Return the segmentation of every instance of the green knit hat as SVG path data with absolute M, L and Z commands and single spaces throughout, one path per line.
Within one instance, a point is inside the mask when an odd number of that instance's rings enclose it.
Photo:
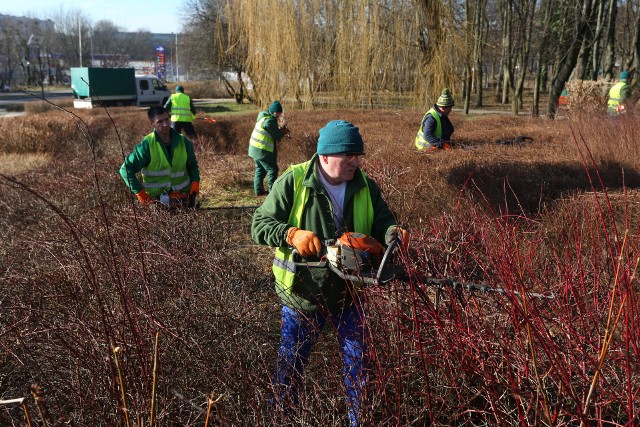
M 272 113 L 281 113 L 283 112 L 283 108 L 279 101 L 276 100 L 270 105 L 269 110 Z
M 621 72 L 619 78 L 620 81 L 627 81 L 629 77 L 629 72 L 625 70 Z
M 326 126 L 320 129 L 317 148 L 317 153 L 320 155 L 343 154 L 364 154 L 363 140 L 359 132 L 359 128 L 349 122 L 341 120 L 334 120 L 329 122 Z
M 441 94 L 436 103 L 437 106 L 442 107 L 453 107 L 455 103 L 453 98 L 450 93 L 450 91 L 448 88 L 444 88 Z
M 179 85 L 178 84 L 175 88 L 175 92 L 178 93 L 184 93 L 184 89 L 183 86 Z

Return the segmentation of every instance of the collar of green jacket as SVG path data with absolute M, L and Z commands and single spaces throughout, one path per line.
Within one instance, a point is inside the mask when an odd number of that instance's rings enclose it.
M 266 110 L 267 111 L 263 111 L 258 114 L 256 121 L 258 121 L 264 117 L 271 118 L 275 118 L 275 117 L 270 111 Z

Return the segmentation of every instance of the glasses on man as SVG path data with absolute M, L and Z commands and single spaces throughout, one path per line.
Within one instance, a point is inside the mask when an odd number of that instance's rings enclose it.
M 348 160 L 352 160 L 357 159 L 361 156 L 364 156 L 364 153 L 343 153 L 339 154 L 336 154 L 336 156 L 345 158 Z

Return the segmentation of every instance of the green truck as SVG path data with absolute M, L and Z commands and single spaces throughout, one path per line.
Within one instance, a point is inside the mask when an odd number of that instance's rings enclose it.
M 71 69 L 71 86 L 73 94 L 75 108 L 92 108 L 98 106 L 120 106 L 133 105 L 141 107 L 148 106 L 164 105 L 171 95 L 170 90 L 154 75 L 136 75 L 134 68 L 102 68 L 78 67 Z

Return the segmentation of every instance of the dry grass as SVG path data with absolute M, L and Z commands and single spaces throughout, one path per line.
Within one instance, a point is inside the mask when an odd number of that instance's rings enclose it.
M 280 167 L 307 159 L 314 150 L 317 131 L 331 119 L 346 119 L 359 126 L 366 142 L 363 168 L 378 182 L 391 206 L 414 236 L 411 255 L 404 262 L 411 273 L 480 281 L 506 289 L 557 293 L 557 299 L 544 302 L 507 297 L 501 298 L 447 291 L 419 293 L 419 282 L 363 290 L 362 296 L 368 308 L 372 370 L 371 389 L 364 412 L 370 425 L 520 425 L 578 424 L 586 403 L 589 421 L 633 422 L 635 390 L 628 391 L 627 384 L 638 384 L 637 319 L 630 314 L 618 330 L 606 322 L 610 303 L 637 313 L 634 289 L 640 225 L 640 158 L 634 137 L 640 130 L 639 120 L 630 115 L 614 122 L 600 116 L 572 114 L 561 121 L 496 115 L 452 116 L 455 141 L 466 147 L 432 154 L 416 153 L 413 142 L 423 111 L 328 110 L 307 112 L 286 111 L 291 137 L 280 143 Z M 203 426 L 207 397 L 218 396 L 221 415 L 233 425 L 274 425 L 274 415 L 269 405 L 270 383 L 279 331 L 279 304 L 269 279 L 272 250 L 254 245 L 249 238 L 250 212 L 205 211 L 176 215 L 139 209 L 117 173 L 123 157 L 149 130 L 143 110 L 118 108 L 77 112 L 82 120 L 58 111 L 0 122 L 0 132 L 10 136 L 0 149 L 1 164 L 26 163 L 27 158 L 48 160 L 46 164 L 0 172 L 0 261 L 0 276 L 4 292 L 0 297 L 0 393 L 7 398 L 23 396 L 30 383 L 43 385 L 51 419 L 78 425 L 123 425 L 121 394 L 110 346 L 118 346 L 131 419 L 148 420 L 155 332 L 159 332 L 158 421 L 161 425 Z M 256 204 L 251 192 L 252 163 L 245 153 L 256 114 L 217 117 L 217 124 L 196 122 L 199 139 L 194 141 L 201 165 L 203 205 Z M 326 333 L 313 353 L 299 407 L 289 421 L 293 424 L 340 426 L 345 419 L 340 367 L 334 336 Z M 605 329 L 616 332 L 592 401 L 585 402 Z M 0 425 L 15 425 L 25 422 L 20 408 L 0 408 Z M 533 142 L 516 146 L 494 143 L 522 135 L 531 136 Z
M 52 111 L 56 111 L 60 108 L 64 108 L 68 109 L 73 107 L 73 100 L 69 100 L 67 101 L 58 101 L 54 104 L 50 102 L 42 101 L 36 101 L 28 102 L 24 104 L 24 111 L 29 114 L 34 114 L 47 113 Z
M 213 80 L 211 81 L 192 81 L 181 83 L 168 83 L 167 85 L 173 93 L 175 91 L 175 87 L 179 84 L 184 88 L 185 93 L 193 99 L 215 99 L 228 98 L 231 96 L 227 91 L 223 82 Z
M 51 161 L 51 157 L 45 154 L 35 153 L 22 154 L 8 153 L 10 154 L 0 153 L 0 173 L 8 175 L 15 175 L 45 166 Z

